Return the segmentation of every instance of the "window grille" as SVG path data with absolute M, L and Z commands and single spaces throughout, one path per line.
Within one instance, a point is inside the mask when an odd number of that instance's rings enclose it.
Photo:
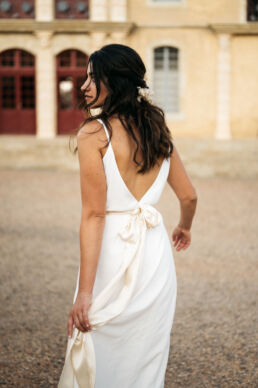
M 21 101 L 22 107 L 23 109 L 30 108 L 30 109 L 35 108 L 35 91 L 34 76 L 22 76 L 21 79 Z
M 0 99 L 2 108 L 11 109 L 35 109 L 35 87 L 34 64 L 35 60 L 33 55 L 23 50 L 17 49 L 10 49 L 0 53 L 0 74 L 1 78 L 0 87 Z
M 2 53 L 1 52 L 0 58 L 0 62 L 2 67 L 14 67 L 15 65 L 15 50 L 10 49 L 12 50 L 7 50 Z
M 247 20 L 252 22 L 253 21 L 258 21 L 258 0 L 248 0 L 247 5 Z
M 178 54 L 178 49 L 174 47 L 165 46 L 154 49 L 154 94 L 153 101 L 159 106 L 166 112 L 173 112 L 175 113 L 179 111 L 179 87 Z
M 6 108 L 13 109 L 16 107 L 15 98 L 15 77 L 13 76 L 3 76 L 1 80 L 2 81 L 1 94 L 2 108 Z
M 88 19 L 89 17 L 89 0 L 80 0 L 82 1 L 68 0 L 65 1 L 61 0 L 55 0 L 55 6 L 56 18 L 59 19 Z
M 34 18 L 35 16 L 34 8 L 35 6 L 35 1 L 33 0 L 4 0 L 0 1 L 0 18 L 23 18 L 25 19 L 30 18 Z

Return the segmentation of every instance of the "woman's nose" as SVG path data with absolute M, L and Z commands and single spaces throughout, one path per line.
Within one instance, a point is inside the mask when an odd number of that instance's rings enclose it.
M 88 88 L 89 88 L 90 85 L 86 82 L 88 81 L 86 80 L 81 87 L 81 89 L 82 91 Z
M 85 90 L 86 86 L 86 82 L 85 81 L 81 87 L 81 91 Z

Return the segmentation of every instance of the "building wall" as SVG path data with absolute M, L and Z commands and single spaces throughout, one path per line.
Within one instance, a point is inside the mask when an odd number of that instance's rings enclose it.
M 180 112 L 177 114 L 167 114 L 168 125 L 176 136 L 211 137 L 214 135 L 216 114 L 216 62 L 217 48 L 216 37 L 209 31 L 194 29 L 187 29 L 183 30 L 179 29 L 148 29 L 148 32 L 144 29 L 139 28 L 131 37 L 129 44 L 138 51 L 147 67 L 148 81 L 152 87 L 153 62 L 151 53 L 154 48 L 163 45 L 170 45 L 179 48 L 180 100 Z
M 172 3 L 164 2 L 165 3 L 149 0 L 128 0 L 128 14 L 130 19 L 135 21 L 138 24 L 171 24 L 169 25 L 178 24 L 205 25 L 209 23 L 231 23 L 238 22 L 240 17 L 240 12 L 241 0 L 218 0 L 214 1 L 200 0 L 181 0 L 181 2 L 170 2 Z
M 258 91 L 257 87 L 258 83 L 258 37 L 254 36 L 240 37 L 233 37 L 232 46 L 232 67 L 231 110 L 231 129 L 233 137 L 245 137 L 247 136 L 258 137 Z
M 160 46 L 173 46 L 179 48 L 180 111 L 175 114 L 170 113 L 165 116 L 174 136 L 230 138 L 235 137 L 258 136 L 258 100 L 256 91 L 258 80 L 258 28 L 245 31 L 251 23 L 245 23 L 246 0 L 218 0 L 214 2 L 203 0 L 182 0 L 179 5 L 158 4 L 150 0 L 91 0 L 92 19 L 103 23 L 104 28 L 97 25 L 85 26 L 85 31 L 58 31 L 50 29 L 27 32 L 0 32 L 0 52 L 12 48 L 22 48 L 36 56 L 37 122 L 37 136 L 42 137 L 53 137 L 57 133 L 56 78 L 55 58 L 60 52 L 67 49 L 78 49 L 88 55 L 105 44 L 113 42 L 128 44 L 137 50 L 142 57 L 147 69 L 147 81 L 152 87 L 153 77 L 153 49 Z M 50 22 L 54 20 L 52 1 L 37 0 L 36 21 Z M 131 21 L 135 24 L 133 29 L 122 27 Z M 121 22 L 121 27 L 113 26 L 111 22 Z M 15 26 L 16 20 L 8 20 Z M 51 8 L 46 13 L 46 5 Z M 242 24 L 244 29 L 239 29 Z

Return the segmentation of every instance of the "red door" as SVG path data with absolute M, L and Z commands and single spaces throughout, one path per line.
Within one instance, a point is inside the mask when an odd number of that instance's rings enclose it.
M 34 56 L 23 50 L 14 49 L 10 50 L 6 50 L 0 54 L 0 134 L 36 134 L 35 95 L 35 65 Z
M 80 88 L 85 79 L 86 69 L 88 58 L 85 54 L 77 50 L 65 50 L 57 56 L 57 75 L 58 107 L 58 134 L 72 134 L 84 118 L 83 112 L 80 108 L 80 104 L 82 101 L 82 93 Z

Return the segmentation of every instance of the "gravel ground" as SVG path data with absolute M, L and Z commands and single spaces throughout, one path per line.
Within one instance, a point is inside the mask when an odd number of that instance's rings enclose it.
M 166 388 L 188 387 L 192 388 L 213 387 L 257 387 L 257 309 L 256 302 L 257 278 L 258 182 L 254 179 L 222 177 L 193 177 L 192 181 L 197 190 L 199 201 L 192 231 L 192 243 L 188 250 L 174 253 L 178 282 L 178 297 L 174 325 L 172 330 L 170 354 L 166 375 Z M 1 345 L 0 364 L 1 370 L 0 385 L 9 388 L 56 387 L 62 369 L 67 341 L 66 325 L 74 291 L 79 260 L 80 193 L 78 171 L 19 170 L 2 168 L 0 184 L 0 252 L 1 256 L 0 281 L 1 298 L 0 309 L 0 323 Z M 171 233 L 178 220 L 180 207 L 175 196 L 167 184 L 157 208 L 162 212 L 167 229 Z

